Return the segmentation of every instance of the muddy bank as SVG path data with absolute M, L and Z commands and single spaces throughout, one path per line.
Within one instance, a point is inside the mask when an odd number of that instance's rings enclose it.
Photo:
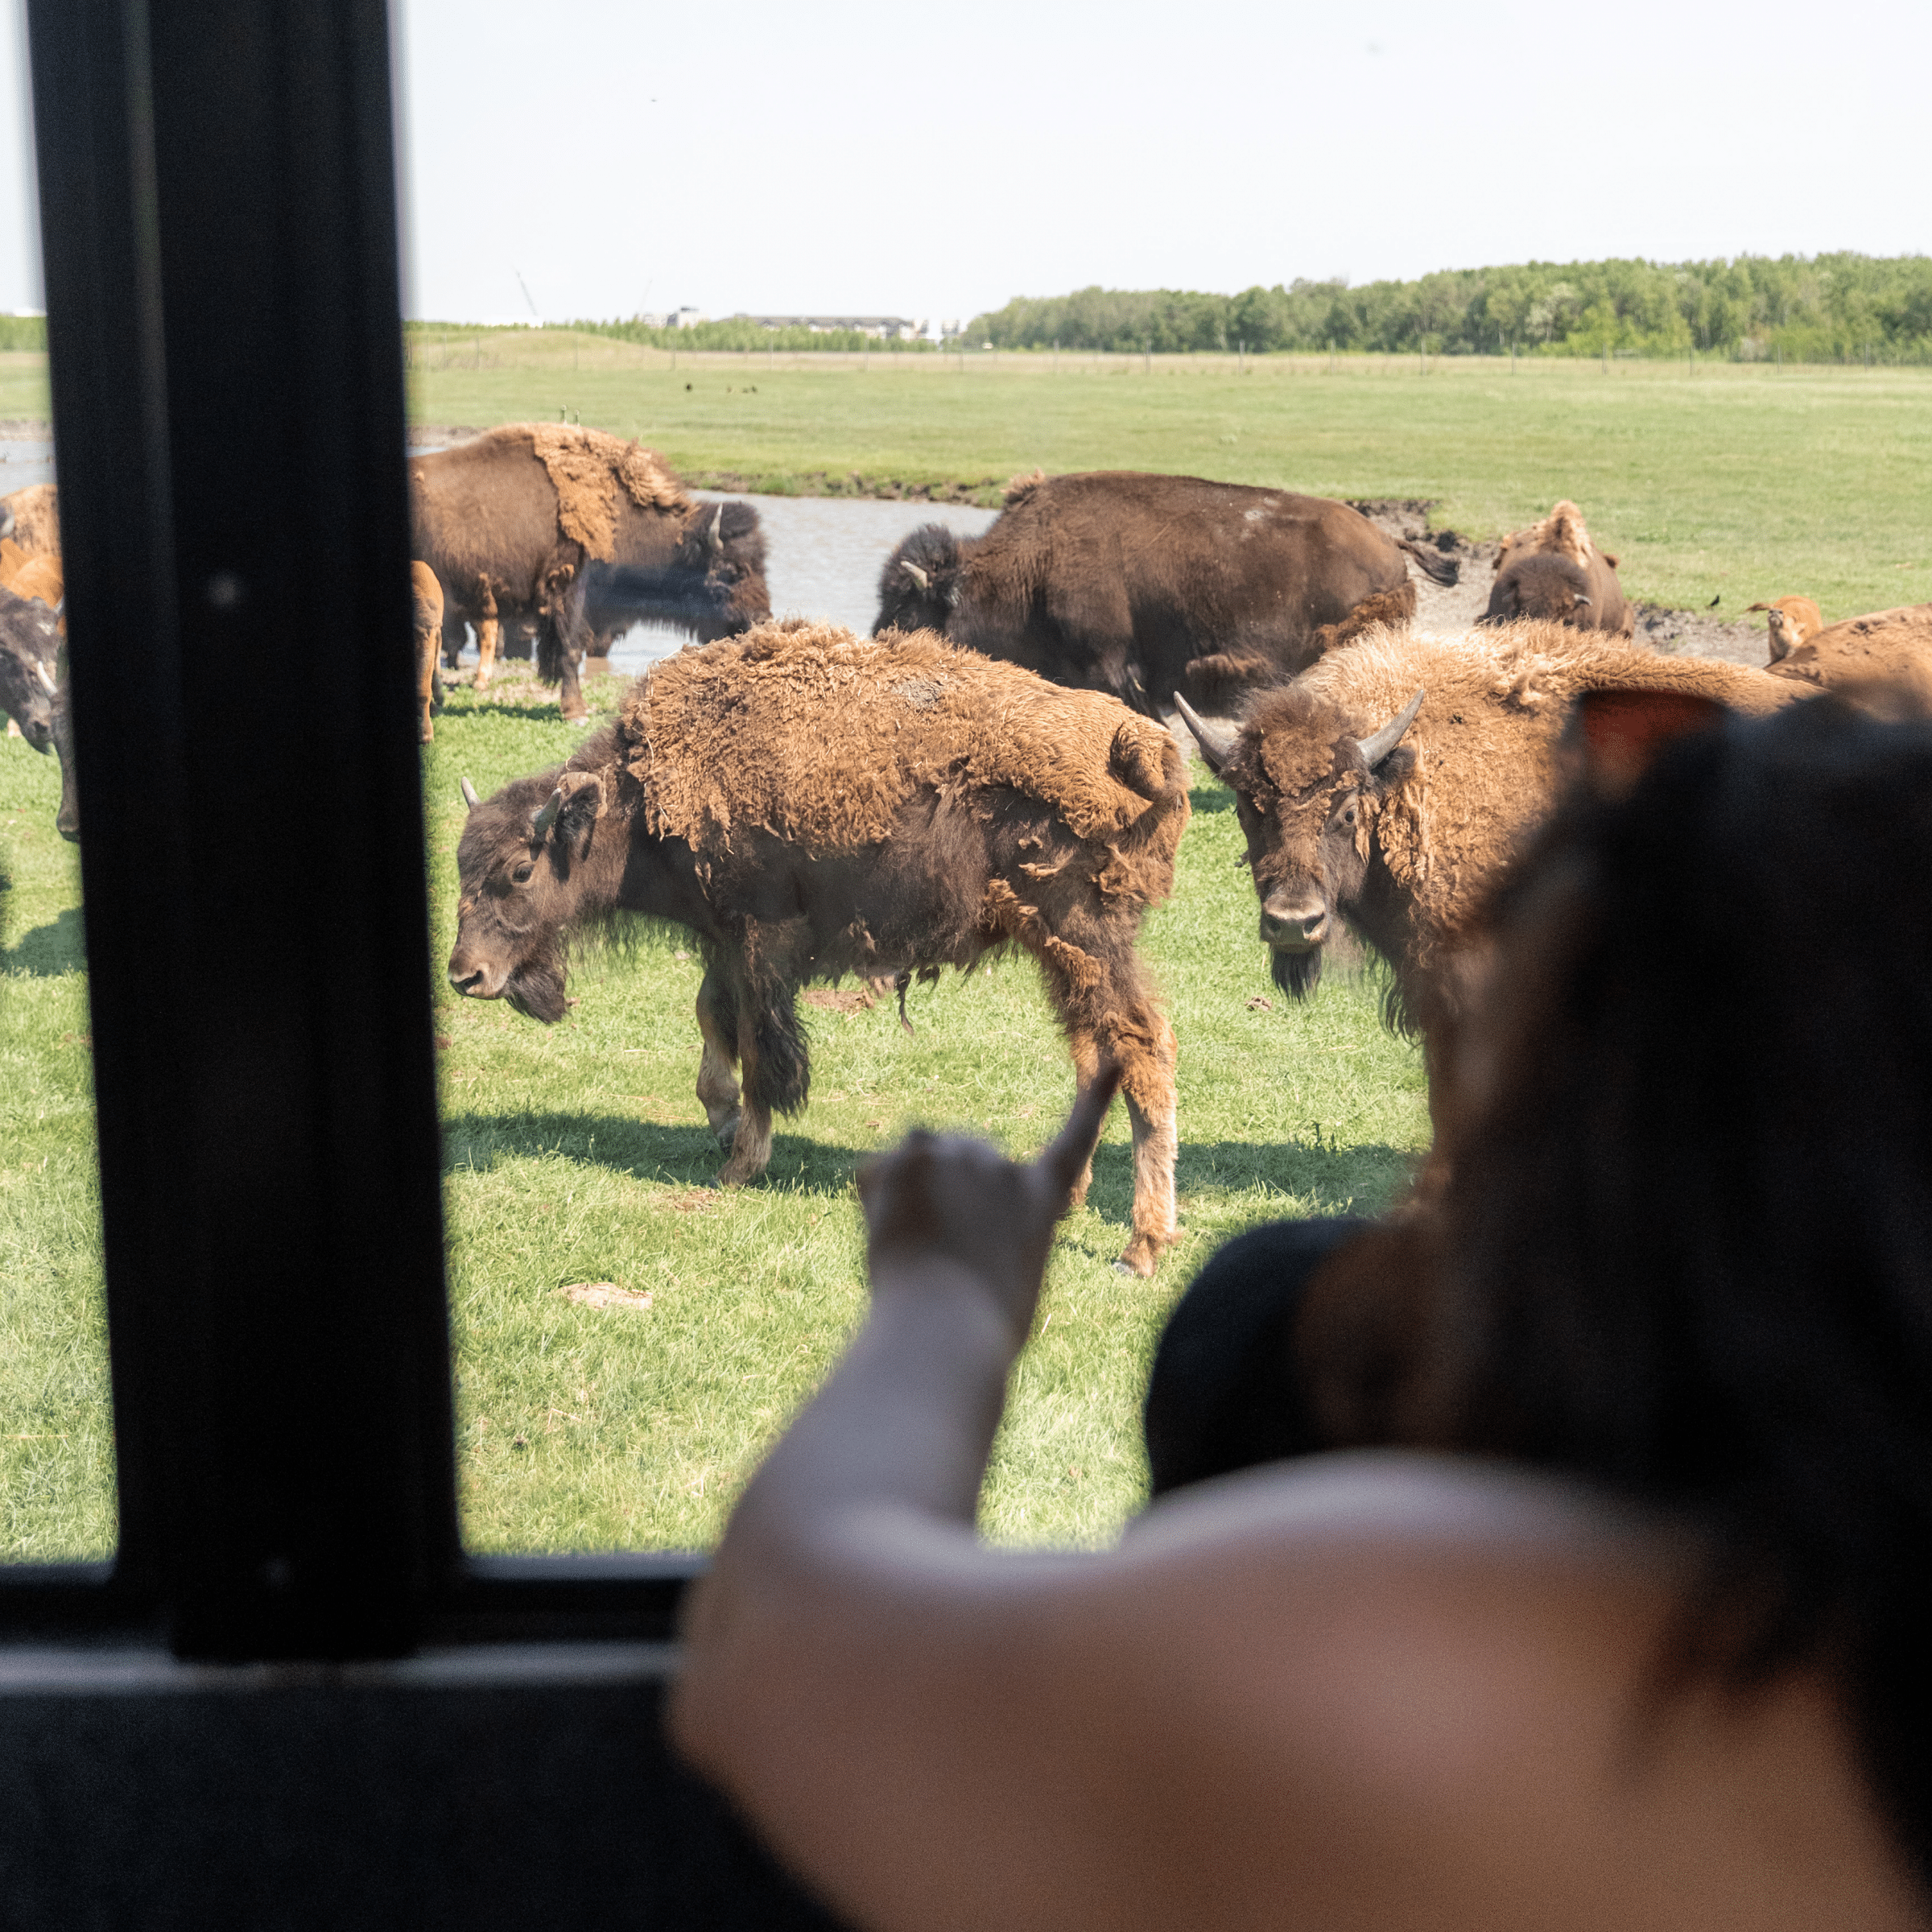
M 925 502 L 994 509 L 1001 508 L 1008 477 L 989 478 L 972 482 L 915 482 L 898 478 L 869 477 L 858 472 L 762 473 L 708 469 L 683 472 L 685 482 L 695 489 L 728 493 L 785 497 L 863 498 L 880 501 Z
M 1461 569 L 1456 586 L 1439 588 L 1412 571 L 1418 596 L 1417 623 L 1426 628 L 1459 628 L 1476 623 L 1486 607 L 1501 547 L 1496 540 L 1472 541 L 1453 530 L 1431 530 L 1427 522 L 1433 499 L 1359 499 L 1351 505 L 1393 537 L 1424 543 L 1455 559 Z M 1748 618 L 1724 618 L 1711 611 L 1686 611 L 1633 601 L 1637 617 L 1633 642 L 1665 654 L 1704 656 L 1761 668 L 1769 661 L 1768 638 L 1763 625 Z

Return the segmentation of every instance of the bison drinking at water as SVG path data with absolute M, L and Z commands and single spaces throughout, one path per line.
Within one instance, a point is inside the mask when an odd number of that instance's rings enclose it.
M 1617 559 L 1596 547 L 1577 505 L 1567 500 L 1556 503 L 1548 518 L 1502 539 L 1496 577 L 1482 624 L 1507 623 L 1520 618 L 1544 619 L 1579 629 L 1630 637 L 1635 630 L 1635 613 L 1623 596 L 1616 574 Z
M 748 505 L 696 503 L 659 457 L 638 443 L 576 425 L 512 424 L 410 463 L 414 555 L 436 574 L 445 597 L 446 625 L 475 625 L 479 639 L 478 684 L 487 683 L 505 620 L 535 620 L 539 675 L 560 684 L 564 716 L 586 716 L 578 673 L 588 636 L 580 574 L 589 561 L 632 567 L 643 593 L 624 603 L 607 596 L 605 620 L 621 627 L 640 617 L 657 617 L 704 640 L 729 636 L 769 617 L 762 535 Z
M 617 722 L 593 735 L 564 766 L 513 783 L 473 807 L 459 847 L 459 929 L 448 976 L 464 994 L 503 998 L 547 1023 L 563 1017 L 568 933 L 628 912 L 674 921 L 694 933 L 705 964 L 696 1012 L 703 1045 L 697 1094 L 729 1158 L 719 1180 L 741 1183 L 762 1174 L 770 1158 L 773 1117 L 806 1105 L 810 1070 L 795 995 L 812 979 L 931 973 L 1015 945 L 1036 959 L 1084 1084 L 1107 1057 L 1120 1063 L 1134 1141 L 1133 1232 L 1121 1265 L 1146 1275 L 1174 1237 L 1174 1051 L 1172 1031 L 1145 985 L 1134 946 L 1146 909 L 1166 897 L 1189 804 L 1181 762 L 1170 734 L 1100 695 L 1068 691 L 925 634 L 863 642 L 842 630 L 791 621 L 664 659 L 632 687 Z
M 1209 765 L 1234 789 L 1277 985 L 1298 997 L 1319 981 L 1324 941 L 1344 923 L 1393 970 L 1395 1009 L 1426 1030 L 1435 1015 L 1455 1009 L 1458 947 L 1491 884 L 1554 797 L 1557 744 L 1570 701 L 1586 690 L 1686 691 L 1749 713 L 1766 712 L 1800 695 L 1789 680 L 1718 661 L 1665 656 L 1548 622 L 1521 622 L 1457 636 L 1381 633 L 1350 643 L 1284 687 L 1262 696 L 1238 731 L 1187 716 Z
M 1416 597 L 1403 560 L 1406 551 L 1435 583 L 1454 584 L 1458 567 L 1434 549 L 1388 537 L 1349 506 L 1331 500 L 1184 477 L 1104 471 L 1024 481 L 1009 488 L 1003 514 L 980 539 L 961 540 L 942 524 L 927 525 L 900 543 L 882 570 L 876 630 L 932 629 L 960 646 L 1022 665 L 1062 685 L 1108 691 L 1145 712 L 1166 706 L 1184 689 L 1197 704 L 1220 708 L 1241 691 L 1279 682 L 1360 630 L 1412 617 Z

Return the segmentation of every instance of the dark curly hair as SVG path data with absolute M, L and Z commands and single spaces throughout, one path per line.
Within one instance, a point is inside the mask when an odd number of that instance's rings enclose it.
M 1498 991 L 1458 1055 L 1480 1066 L 1480 1092 L 1446 1117 L 1435 1249 L 1435 1344 L 1419 1435 L 1444 1446 L 1571 1470 L 1703 1526 L 1717 1555 L 1686 1627 L 1697 1658 L 1748 1682 L 1802 1662 L 1827 1667 L 1842 1686 L 1871 1781 L 1923 1880 L 1932 1874 L 1932 724 L 1876 722 L 1827 699 L 1675 742 L 1623 799 L 1573 799 L 1503 886 L 1488 923 Z

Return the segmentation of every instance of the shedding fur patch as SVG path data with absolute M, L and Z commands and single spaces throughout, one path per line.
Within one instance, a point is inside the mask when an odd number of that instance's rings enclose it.
M 1173 856 L 1189 814 L 1184 774 L 1174 741 L 1162 728 L 1102 694 L 1063 689 L 1020 668 L 955 648 L 931 633 L 895 634 L 864 642 L 840 627 L 788 619 L 662 660 L 634 685 L 621 709 L 617 756 L 643 790 L 647 825 L 654 835 L 679 838 L 713 862 L 728 852 L 735 830 L 764 829 L 817 855 L 855 851 L 889 837 L 906 805 L 923 790 L 950 799 L 1003 787 L 1047 805 L 1088 850 L 1088 866 L 1113 881 L 1132 879 L 1133 896 L 1155 903 L 1171 889 Z
M 61 548 L 57 506 L 57 485 L 43 484 L 27 486 L 0 497 L 0 506 L 12 511 L 14 520 L 11 539 L 29 555 L 60 555 Z
M 1501 549 L 1505 553 L 1518 551 L 1524 555 L 1552 554 L 1567 556 L 1583 565 L 1596 553 L 1579 506 L 1567 498 L 1556 503 L 1547 518 L 1505 539 Z
M 1902 703 L 1907 710 L 1932 711 L 1932 603 L 1869 613 L 1823 628 L 1769 667 L 1769 675 L 1818 688 L 1836 690 L 1860 703 L 1889 690 L 1892 703 Z
M 642 508 L 687 511 L 692 502 L 675 476 L 657 454 L 634 440 L 629 441 L 602 431 L 577 425 L 537 423 L 526 426 L 535 455 L 543 464 L 558 496 L 559 529 L 592 559 L 613 561 L 621 489 Z
M 1036 467 L 1032 472 L 1016 473 L 1004 486 L 1003 500 L 1005 508 L 1014 507 L 1030 497 L 1047 479 L 1043 469 Z

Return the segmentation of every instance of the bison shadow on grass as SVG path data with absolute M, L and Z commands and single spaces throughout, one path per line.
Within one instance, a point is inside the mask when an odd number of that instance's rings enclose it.
M 718 1212 L 729 1212 L 733 1193 L 711 1187 L 716 1165 L 716 1143 L 701 1117 L 687 1123 L 640 1122 L 634 1116 L 560 1113 L 452 1116 L 444 1125 L 444 1171 L 489 1171 L 503 1160 L 555 1156 L 572 1163 L 689 1190 L 703 1189 Z M 1278 1207 L 1265 1203 L 1263 1214 L 1360 1212 L 1365 1192 L 1395 1192 L 1415 1158 L 1414 1150 L 1373 1142 L 1339 1150 L 1298 1140 L 1279 1142 L 1221 1141 L 1180 1144 L 1176 1174 L 1183 1187 L 1241 1191 L 1258 1186 L 1282 1197 Z M 848 1194 L 855 1170 L 898 1137 L 866 1148 L 782 1131 L 774 1137 L 770 1167 L 754 1187 L 838 1197 Z M 1123 1141 L 1103 1144 L 1096 1153 L 1088 1204 L 1109 1226 L 1130 1226 L 1133 1175 L 1131 1146 Z
M 0 976 L 10 974 L 51 979 L 86 968 L 83 915 L 80 909 L 68 906 L 62 910 L 55 921 L 26 931 L 10 945 L 0 948 Z

